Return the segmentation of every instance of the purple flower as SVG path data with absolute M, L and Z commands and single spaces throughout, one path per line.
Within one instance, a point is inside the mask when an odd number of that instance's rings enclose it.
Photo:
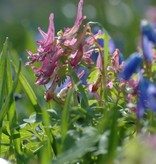
M 86 16 L 83 16 L 82 13 L 83 0 L 80 0 L 78 7 L 78 10 L 75 22 L 73 27 L 71 28 L 66 28 L 64 33 L 62 34 L 61 39 L 69 39 L 70 40 L 75 34 L 79 29 L 79 27 L 80 27 L 83 20 L 86 19 Z
M 70 81 L 65 80 L 68 79 L 69 75 L 67 70 L 69 62 L 77 74 L 80 79 L 84 74 L 85 70 L 78 72 L 78 68 L 83 61 L 87 65 L 94 63 L 90 57 L 94 50 L 89 50 L 94 44 L 93 39 L 87 40 L 88 35 L 88 31 L 89 25 L 87 24 L 82 27 L 82 22 L 86 17 L 82 15 L 83 0 L 79 0 L 78 9 L 76 19 L 74 24 L 72 28 L 65 28 L 64 32 L 60 31 L 57 36 L 55 36 L 54 17 L 53 13 L 50 14 L 49 21 L 49 25 L 47 33 L 40 28 L 37 28 L 44 39 L 37 40 L 38 45 L 39 45 L 37 49 L 37 53 L 33 53 L 28 50 L 29 57 L 30 61 L 25 64 L 27 65 L 31 65 L 37 62 L 41 62 L 41 66 L 38 68 L 34 66 L 31 66 L 35 73 L 37 79 L 35 83 L 39 85 L 43 85 L 47 84 L 48 89 L 45 93 L 45 99 L 48 101 L 52 99 L 58 102 L 58 97 L 62 98 L 62 94 L 57 94 L 56 91 L 59 86 L 62 85 L 62 88 L 59 88 L 63 91 L 60 93 L 63 93 L 72 86 Z
M 31 51 L 27 50 L 27 51 L 29 55 L 29 57 L 28 57 L 31 61 L 26 63 L 26 65 L 29 65 L 35 63 L 33 62 L 43 61 L 45 56 L 48 54 L 51 54 L 54 50 L 54 48 L 52 48 L 53 43 L 54 45 L 55 36 L 54 38 L 55 34 L 55 30 L 53 21 L 54 17 L 54 14 L 52 13 L 49 18 L 49 23 L 48 32 L 46 33 L 39 28 L 38 29 L 43 38 L 43 40 L 37 40 L 37 42 L 39 45 L 38 50 L 37 48 L 38 53 L 33 54 Z
M 48 50 L 49 47 L 51 50 L 51 43 L 52 45 L 55 39 L 55 34 L 54 21 L 53 23 L 54 19 L 54 15 L 55 14 L 51 13 L 49 19 L 49 25 L 47 33 L 46 33 L 43 31 L 42 30 L 40 27 L 38 29 L 40 33 L 44 39 L 45 40 L 40 40 L 36 41 L 40 44 L 41 48 L 40 46 L 38 50 L 39 51 L 41 50 L 42 53 L 42 50 Z
M 50 78 L 54 70 L 57 66 L 57 62 L 60 57 L 61 57 L 62 53 L 62 49 L 60 45 L 55 43 L 56 42 L 55 37 L 55 30 L 53 21 L 54 17 L 54 14 L 50 14 L 49 21 L 49 25 L 47 33 L 46 33 L 39 28 L 39 31 L 43 38 L 43 40 L 37 40 L 37 42 L 39 45 L 38 50 L 37 48 L 38 53 L 34 54 L 30 51 L 27 51 L 29 55 L 29 59 L 32 61 L 26 63 L 26 65 L 29 65 L 34 63 L 35 62 L 41 62 L 42 64 L 40 68 L 37 68 L 33 66 L 32 67 L 37 77 L 36 85 L 37 84 L 47 84 L 50 80 Z
M 123 64 L 122 63 L 120 60 L 121 60 L 121 56 L 120 58 L 121 54 L 121 53 L 119 49 L 115 49 L 115 50 L 112 57 L 111 58 L 111 62 L 112 66 L 108 66 L 107 69 L 108 70 L 113 71 L 111 72 L 119 73 L 120 69 L 121 69 Z
M 119 75 L 119 78 L 123 78 L 125 80 L 129 80 L 131 78 L 132 74 L 137 72 L 140 68 L 142 63 L 142 58 L 141 54 L 136 52 L 137 53 L 134 53 L 126 60 L 122 69 Z
M 43 85 L 46 84 L 50 81 L 51 76 L 56 68 L 58 67 L 58 61 L 59 59 L 62 55 L 62 49 L 57 50 L 59 51 L 49 53 L 47 54 L 46 55 L 42 61 L 42 64 L 40 68 L 39 69 L 33 66 L 32 68 L 34 71 L 37 77 L 36 85 L 37 84 Z

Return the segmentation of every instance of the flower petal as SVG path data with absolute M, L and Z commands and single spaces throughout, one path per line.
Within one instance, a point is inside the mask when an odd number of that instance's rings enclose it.
M 141 26 L 142 34 L 147 36 L 150 41 L 154 44 L 156 45 L 156 32 L 153 26 L 151 26 L 153 25 L 147 22 L 149 21 L 144 20 L 141 22 Z
M 123 78 L 125 80 L 129 80 L 133 73 L 135 73 L 139 70 L 142 63 L 142 58 L 141 54 L 137 53 L 134 53 L 126 60 L 122 70 L 121 71 L 119 75 L 119 78 Z
M 147 36 L 144 36 L 143 34 L 142 39 L 142 45 L 143 53 L 145 60 L 146 60 L 151 63 L 153 59 L 152 45 L 150 41 L 148 40 Z

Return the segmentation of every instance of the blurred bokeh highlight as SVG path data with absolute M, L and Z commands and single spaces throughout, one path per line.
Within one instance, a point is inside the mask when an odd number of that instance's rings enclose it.
M 29 49 L 34 47 L 27 47 L 29 40 L 27 36 L 29 31 L 34 37 L 34 45 L 38 32 L 37 27 L 40 26 L 43 30 L 47 31 L 49 13 L 53 12 L 55 15 L 55 27 L 57 31 L 66 27 L 71 27 L 74 21 L 75 16 L 77 8 L 78 0 L 28 0 L 0 0 L 0 23 L 1 21 L 0 30 L 0 49 L 2 49 L 2 44 L 7 36 L 10 39 L 11 47 L 17 51 L 19 55 L 25 54 L 25 49 Z M 137 43 L 139 39 L 140 31 L 140 19 L 148 19 L 151 21 L 156 21 L 156 0 L 84 0 L 84 8 L 83 12 L 87 17 L 87 21 L 93 21 L 100 22 L 103 26 L 109 33 L 115 41 L 116 45 L 123 53 L 126 57 L 137 49 Z

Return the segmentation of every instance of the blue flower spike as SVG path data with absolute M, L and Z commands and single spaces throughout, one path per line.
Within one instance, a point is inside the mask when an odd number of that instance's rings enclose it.
M 132 54 L 125 62 L 124 66 L 119 75 L 119 78 L 121 78 L 127 81 L 128 80 L 130 79 L 133 73 L 137 73 L 140 69 L 142 64 L 142 55 L 140 53 L 136 52 Z
M 150 81 L 142 77 L 141 78 L 138 85 L 138 94 L 137 111 L 137 115 L 139 119 L 143 117 L 144 112 L 148 109 L 153 110 L 151 111 L 156 112 L 156 85 Z
M 148 63 L 152 63 L 153 59 L 152 45 L 148 38 L 146 37 L 148 36 L 143 35 L 142 38 L 142 43 L 143 55 L 145 59 Z
M 142 35 L 148 36 L 147 37 L 149 40 L 150 41 L 155 45 L 156 45 L 156 32 L 153 25 L 148 22 L 149 21 L 144 20 L 143 19 L 141 23 L 141 27 Z

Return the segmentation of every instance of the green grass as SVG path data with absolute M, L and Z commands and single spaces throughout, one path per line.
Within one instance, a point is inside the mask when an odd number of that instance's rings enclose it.
M 89 164 L 93 163 L 98 164 L 129 163 L 133 162 L 134 163 L 141 162 L 145 160 L 139 151 L 133 155 L 133 148 L 137 147 L 144 141 L 137 132 L 138 127 L 136 114 L 126 109 L 125 96 L 122 92 L 119 91 L 118 83 L 116 82 L 113 89 L 107 91 L 107 96 L 101 96 L 104 105 L 99 103 L 95 98 L 90 95 L 87 88 L 82 85 L 77 76 L 70 65 L 68 69 L 74 84 L 74 87 L 68 91 L 63 107 L 53 102 L 47 104 L 43 98 L 43 89 L 39 86 L 34 86 L 32 79 L 27 78 L 29 77 L 35 78 L 32 72 L 27 70 L 17 55 L 13 56 L 13 50 L 9 48 L 8 39 L 6 39 L 0 57 L 0 69 L 1 70 L 0 81 L 0 157 L 12 162 L 21 164 L 24 163 L 28 164 L 35 163 L 45 164 L 52 163 L 56 164 L 71 163 Z M 156 119 L 152 117 L 152 123 L 145 117 L 140 123 L 140 129 L 142 136 L 150 132 L 155 133 L 156 129 L 153 123 Z M 145 147 L 148 147 L 148 151 L 142 151 L 149 160 L 152 153 L 153 149 L 149 145 L 144 144 Z M 78 92 L 81 95 L 79 103 L 75 99 Z M 17 100 L 15 96 L 17 93 L 23 96 Z M 132 148 L 130 150 L 125 146 L 131 144 Z M 153 155 L 152 160 L 156 159 Z M 106 59 L 109 60 L 109 55 Z

